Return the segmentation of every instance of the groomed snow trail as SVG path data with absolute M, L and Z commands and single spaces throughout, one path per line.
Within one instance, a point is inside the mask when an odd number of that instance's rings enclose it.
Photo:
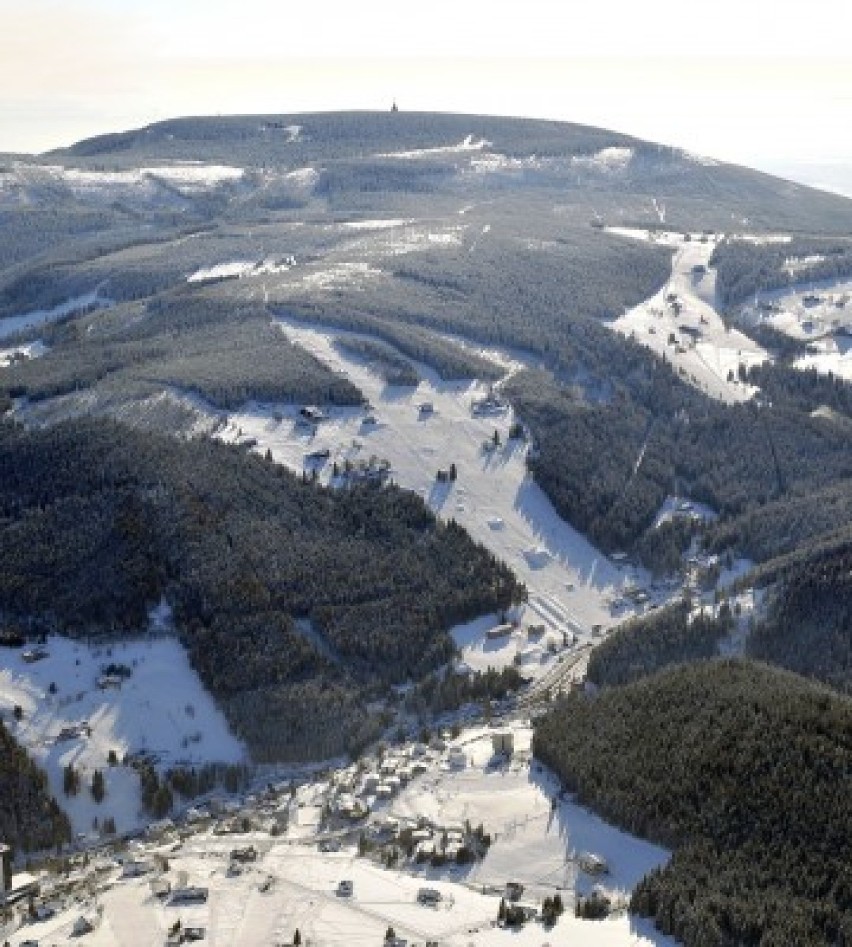
M 255 439 L 257 451 L 271 450 L 273 459 L 301 474 L 309 453 L 329 451 L 327 459 L 318 466 L 320 481 L 329 482 L 333 465 L 375 458 L 389 460 L 395 483 L 420 494 L 439 517 L 455 520 L 514 570 L 529 590 L 530 605 L 518 616 L 547 627 L 548 633 L 536 643 L 517 636 L 482 647 L 471 656 L 478 665 L 504 666 L 519 654 L 528 673 L 541 674 L 554 663 L 546 648 L 551 638 L 561 646 L 565 635 L 576 633 L 581 641 L 589 638 L 593 626 L 611 624 L 609 601 L 618 596 L 626 576 L 582 535 L 561 519 L 526 470 L 526 442 L 507 438 L 514 418 L 510 408 L 485 417 L 472 415 L 472 404 L 488 392 L 487 386 L 475 381 L 445 382 L 423 365 L 417 366 L 424 380 L 415 388 L 390 387 L 362 361 L 339 349 L 334 342 L 352 334 L 280 319 L 276 322 L 288 337 L 357 385 L 371 404 L 375 423 L 365 422 L 365 411 L 355 408 L 331 409 L 328 419 L 312 430 L 300 427 L 295 407 L 252 405 L 230 417 L 228 426 L 218 434 L 225 440 Z M 446 470 L 455 463 L 459 475 L 455 483 L 437 482 L 437 470 Z M 424 402 L 432 405 L 431 413 L 418 409 Z M 492 446 L 495 430 L 501 444 Z
M 671 278 L 658 293 L 634 307 L 610 324 L 611 328 L 645 346 L 670 362 L 683 379 L 711 397 L 729 404 L 747 400 L 757 392 L 756 387 L 739 381 L 738 372 L 741 365 L 748 368 L 771 359 L 765 349 L 725 321 L 715 307 L 715 273 L 708 270 L 708 264 L 717 241 L 716 237 L 694 234 L 687 241 L 682 234 L 622 228 L 607 228 L 609 232 L 626 238 L 643 240 L 674 248 Z

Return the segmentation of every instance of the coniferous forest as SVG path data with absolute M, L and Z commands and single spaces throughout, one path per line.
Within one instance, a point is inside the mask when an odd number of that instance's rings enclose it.
M 45 773 L 34 764 L 23 749 L 19 746 L 0 720 L 0 840 L 12 842 L 17 849 L 24 852 L 52 848 L 70 840 L 71 827 L 67 817 L 50 794 Z
M 537 756 L 556 771 L 578 800 L 627 830 L 673 849 L 671 863 L 645 876 L 632 895 L 631 910 L 654 919 L 657 926 L 689 947 L 852 944 L 852 798 L 848 790 L 852 759 L 852 701 L 821 686 L 769 666 L 740 661 L 717 661 L 674 667 L 622 687 L 607 689 L 594 699 L 576 694 L 564 698 L 536 723 L 534 749 Z
M 376 732 L 377 722 L 364 712 L 362 701 L 375 689 L 421 676 L 450 659 L 454 650 L 447 628 L 521 599 L 525 592 L 512 573 L 452 522 L 440 523 L 418 497 L 394 487 L 365 486 L 336 491 L 303 481 L 265 458 L 206 439 L 179 441 L 109 423 L 82 421 L 29 432 L 6 422 L 0 428 L 0 607 L 6 619 L 31 634 L 53 631 L 90 638 L 137 633 L 146 627 L 149 609 L 164 597 L 173 606 L 177 627 L 202 678 L 257 758 L 324 757 L 349 749 Z

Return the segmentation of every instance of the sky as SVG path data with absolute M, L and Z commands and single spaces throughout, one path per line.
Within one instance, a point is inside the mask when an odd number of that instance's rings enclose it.
M 517 115 L 577 121 L 611 128 L 725 160 L 749 165 L 852 194 L 852 4 L 845 0 L 643 0 L 424 0 L 420 3 L 371 0 L 0 0 L 0 152 L 40 152 L 92 135 L 186 114 L 285 113 L 319 110 L 388 108 L 394 98 L 402 109 Z

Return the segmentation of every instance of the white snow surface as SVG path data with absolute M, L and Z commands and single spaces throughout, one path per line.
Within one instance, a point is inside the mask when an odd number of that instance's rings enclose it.
M 48 773 L 51 790 L 70 818 L 76 832 L 91 832 L 93 818 L 114 817 L 119 833 L 145 822 L 139 811 L 138 778 L 130 768 L 107 765 L 108 751 L 115 750 L 120 761 L 126 753 L 144 750 L 156 753 L 164 767 L 175 763 L 238 762 L 245 759 L 245 748 L 232 736 L 223 715 L 190 666 L 186 652 L 174 637 L 153 637 L 98 646 L 51 635 L 46 642 L 48 657 L 31 664 L 24 662 L 18 649 L 0 649 L 0 711 L 12 734 Z M 133 673 L 118 689 L 99 689 L 96 682 L 103 666 L 112 663 L 128 665 Z M 71 762 L 81 774 L 81 791 L 75 798 L 64 797 L 62 768 Z M 103 770 L 108 794 L 101 804 L 95 804 L 88 789 L 94 769 Z M 58 733 L 65 727 L 79 727 L 87 722 L 92 732 L 57 742 Z M 168 613 L 160 607 L 152 615 L 152 629 L 158 631 L 168 624 Z M 11 711 L 16 704 L 22 706 L 23 719 L 15 723 Z M 56 695 L 49 694 L 51 682 L 56 684 Z
M 681 497 L 668 496 L 664 501 L 654 520 L 653 528 L 657 528 L 676 517 L 681 517 L 705 521 L 711 521 L 718 518 L 718 514 L 710 507 L 701 503 Z
M 840 335 L 834 338 L 830 338 L 814 343 L 811 347 L 815 350 L 802 356 L 794 361 L 793 366 L 802 370 L 813 369 L 822 374 L 831 373 L 837 377 L 852 382 L 852 336 L 844 336 Z
M 411 944 L 435 940 L 447 946 L 580 944 L 602 947 L 673 947 L 675 942 L 623 912 L 603 922 L 579 921 L 571 915 L 572 891 L 587 892 L 593 881 L 575 867 L 576 854 L 586 850 L 605 857 L 611 872 L 598 880 L 617 896 L 649 870 L 668 861 L 669 852 L 615 830 L 569 800 L 559 797 L 554 775 L 529 759 L 531 729 L 525 724 L 511 724 L 516 750 L 512 762 L 492 758 L 492 731 L 482 727 L 462 732 L 445 753 L 429 752 L 426 772 L 377 810 L 374 817 L 431 818 L 444 828 L 469 819 L 474 827 L 481 822 L 494 841 L 485 859 L 478 866 L 387 870 L 370 859 L 358 857 L 350 838 L 338 852 L 317 852 L 316 810 L 327 797 L 334 774 L 300 787 L 290 808 L 291 818 L 298 811 L 298 829 L 274 838 L 260 829 L 223 837 L 201 827 L 172 845 L 172 839 L 132 842 L 128 855 L 149 863 L 155 854 L 167 855 L 169 865 L 162 876 L 171 883 L 207 887 L 207 903 L 177 907 L 151 896 L 149 877 L 120 879 L 120 869 L 99 858 L 87 871 L 100 864 L 103 890 L 85 909 L 102 921 L 84 940 L 95 947 L 156 947 L 174 923 L 206 928 L 205 942 L 218 947 L 267 947 L 290 942 L 297 927 L 305 944 L 370 946 L 381 942 L 388 925 Z M 549 932 L 533 921 L 518 933 L 496 927 L 500 891 L 509 879 L 525 884 L 524 901 L 535 903 L 560 891 L 568 909 Z M 84 907 L 72 898 L 48 921 L 24 926 L 10 937 L 16 947 L 28 936 L 68 947 L 76 942 L 71 926 Z M 256 847 L 258 859 L 230 877 L 227 871 L 231 851 L 249 845 Z M 417 891 L 424 886 L 438 890 L 443 898 L 434 908 L 417 904 Z M 464 756 L 464 770 L 450 770 L 450 753 Z M 337 895 L 338 883 L 346 878 L 351 884 L 350 896 Z M 289 798 L 284 789 L 270 809 L 279 811 Z
M 37 358 L 43 356 L 48 351 L 48 347 L 41 341 L 34 341 L 36 342 L 27 343 L 6 349 L 0 349 L 0 367 L 7 367 L 17 358 L 22 357 L 26 359 Z
M 462 751 L 468 765 L 459 770 L 440 766 L 414 781 L 388 804 L 388 813 L 397 818 L 415 820 L 421 816 L 444 826 L 482 823 L 486 832 L 492 836 L 492 844 L 485 858 L 473 867 L 466 880 L 481 885 L 498 885 L 510 879 L 523 883 L 529 895 L 540 898 L 553 894 L 556 887 L 576 887 L 579 893 L 589 893 L 594 880 L 566 863 L 566 858 L 591 851 L 605 858 L 610 869 L 603 882 L 612 891 L 629 892 L 649 870 L 666 863 L 671 854 L 666 850 L 623 833 L 568 798 L 560 798 L 553 809 L 550 800 L 560 792 L 557 776 L 536 762 L 528 763 L 533 731 L 528 726 L 513 724 L 515 759 L 509 762 L 494 758 L 492 744 L 494 729 L 485 727 L 467 730 L 448 747 Z
M 285 259 L 277 261 L 273 259 L 238 259 L 217 264 L 196 270 L 186 278 L 189 283 L 200 282 L 218 279 L 236 278 L 274 274 L 288 271 L 293 264 Z
M 381 230 L 403 226 L 415 222 L 411 219 L 370 219 L 344 222 L 342 226 L 348 229 L 355 230 Z
M 696 233 L 687 243 L 682 234 L 622 228 L 606 228 L 611 232 L 622 236 L 656 242 L 674 248 L 671 279 L 657 294 L 629 310 L 610 325 L 614 330 L 639 342 L 667 359 L 684 379 L 713 398 L 730 403 L 748 400 L 757 392 L 755 387 L 738 380 L 739 365 L 747 368 L 771 359 L 764 348 L 725 322 L 715 307 L 715 273 L 705 270 L 716 242 L 716 237 L 703 240 Z M 682 309 L 676 313 L 666 298 L 672 293 Z M 672 335 L 677 339 L 675 344 L 669 343 Z
M 218 436 L 227 441 L 255 440 L 257 451 L 270 450 L 274 460 L 299 473 L 306 467 L 306 454 L 327 449 L 330 457 L 318 469 L 320 481 L 330 483 L 334 463 L 388 459 L 394 482 L 421 495 L 439 517 L 454 519 L 513 569 L 529 590 L 529 602 L 510 616 L 519 623 L 545 624 L 546 635 L 532 644 L 519 636 L 495 643 L 484 639 L 486 629 L 497 622 L 495 615 L 455 631 L 457 641 L 463 642 L 464 657 L 474 668 L 506 666 L 520 650 L 530 675 L 543 674 L 558 661 L 550 646 L 561 650 L 566 639 L 586 641 L 594 625 L 611 625 L 610 604 L 626 581 L 625 575 L 581 534 L 561 519 L 526 469 L 526 442 L 507 438 L 515 416 L 509 409 L 496 416 L 474 417 L 470 406 L 484 395 L 488 387 L 475 381 L 444 382 L 425 365 L 416 366 L 424 379 L 416 389 L 390 387 L 362 360 L 336 348 L 335 340 L 356 335 L 280 319 L 277 323 L 289 338 L 355 383 L 372 404 L 376 424 L 363 424 L 365 412 L 357 408 L 330 409 L 328 419 L 313 429 L 300 426 L 296 406 L 251 404 L 233 414 Z M 436 482 L 436 471 L 456 463 L 459 477 L 453 484 Z M 484 449 L 496 429 L 502 442 L 498 449 Z M 417 408 L 423 402 L 431 402 L 435 410 L 426 417 Z
M 49 169 L 77 192 L 108 190 L 114 191 L 117 186 L 136 188 L 144 187 L 149 179 L 161 179 L 185 194 L 198 193 L 241 179 L 244 174 L 244 169 L 230 166 L 186 163 L 180 164 L 145 167 L 126 171 L 111 172 L 58 168 Z
M 100 295 L 100 287 L 90 292 L 68 300 L 50 309 L 33 311 L 0 319 L 0 339 L 7 338 L 20 332 L 53 322 L 64 317 L 92 306 L 101 306 L 105 307 L 111 304 L 109 300 Z
M 837 332 L 845 332 L 852 335 L 852 278 L 842 277 L 817 281 L 806 281 L 772 291 L 762 291 L 750 302 L 740 307 L 739 316 L 747 324 L 765 324 L 797 340 L 809 342 Z
M 10 173 L 0 175 L 0 197 L 5 202 L 43 202 L 56 188 L 65 188 L 82 201 L 99 204 L 106 204 L 122 200 L 154 206 L 182 206 L 187 198 L 225 185 L 239 182 L 244 174 L 244 169 L 225 165 L 207 165 L 200 162 L 178 162 L 171 164 L 109 171 L 69 168 L 59 165 L 40 165 L 23 162 L 15 162 Z
M 319 179 L 320 175 L 318 171 L 312 167 L 304 167 L 288 172 L 285 176 L 286 179 L 302 186 L 309 187 L 313 187 Z
M 484 139 L 475 140 L 471 133 L 460 143 L 435 147 L 394 152 L 380 153 L 376 157 L 407 159 L 417 159 L 452 154 L 460 154 L 481 151 L 492 143 Z
M 573 166 L 583 169 L 605 172 L 622 171 L 627 167 L 634 157 L 634 152 L 632 148 L 628 147 L 611 146 L 602 149 L 591 155 L 579 155 L 572 157 L 571 162 Z

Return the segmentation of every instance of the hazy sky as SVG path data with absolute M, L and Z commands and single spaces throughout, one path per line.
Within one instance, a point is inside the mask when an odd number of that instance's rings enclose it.
M 373 0 L 0 0 L 0 151 L 41 151 L 97 133 L 128 128 L 176 115 L 242 112 L 291 112 L 326 109 L 387 108 L 395 97 L 403 109 L 478 112 L 556 118 L 597 124 L 718 157 L 785 173 L 852 192 L 852 4 L 846 0 L 676 0 L 511 0 L 424 0 L 420 3 Z

